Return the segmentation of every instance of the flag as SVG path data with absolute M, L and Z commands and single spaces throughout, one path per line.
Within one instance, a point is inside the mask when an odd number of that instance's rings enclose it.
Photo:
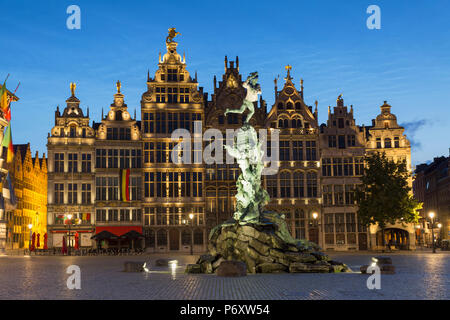
M 9 105 L 9 101 L 7 91 L 7 90 L 3 88 L 5 88 L 5 86 L 3 86 L 2 89 L 0 89 L 1 92 L 0 93 L 1 94 L 0 99 L 0 104 L 1 110 L 5 113 Z
M 13 184 L 9 172 L 6 177 L 6 180 L 3 186 L 2 194 L 5 200 L 5 206 L 7 210 L 12 210 L 16 209 L 17 203 Z
M 6 147 L 7 149 L 7 163 L 11 163 L 13 159 L 14 155 L 14 151 L 12 142 L 11 127 L 11 123 L 9 123 L 5 131 L 1 145 L 1 147 Z
M 130 201 L 129 192 L 129 181 L 130 169 L 121 169 L 119 178 L 120 186 L 121 200 L 126 202 Z
M 3 110 L 3 101 L 4 97 L 7 98 L 7 92 L 5 84 L 6 84 L 6 80 L 5 80 L 1 88 L 0 89 L 0 101 L 2 103 L 0 103 Z

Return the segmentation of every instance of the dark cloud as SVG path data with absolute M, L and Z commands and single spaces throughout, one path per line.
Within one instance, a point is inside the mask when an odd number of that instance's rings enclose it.
M 418 130 L 432 123 L 428 120 L 426 119 L 422 119 L 420 120 L 402 123 L 401 126 L 405 127 L 405 132 L 411 144 L 411 147 L 418 149 L 421 149 L 421 143 L 417 140 L 416 140 L 415 136 Z

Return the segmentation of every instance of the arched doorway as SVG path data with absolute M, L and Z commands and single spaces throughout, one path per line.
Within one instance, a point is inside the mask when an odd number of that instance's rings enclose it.
M 401 250 L 409 250 L 409 232 L 405 230 L 397 228 L 386 228 L 384 231 L 385 245 L 389 247 Z M 381 230 L 377 232 L 377 246 L 382 246 L 382 232 Z
M 170 250 L 179 250 L 179 243 L 180 241 L 179 230 L 175 228 L 173 228 L 169 230 L 169 236 L 170 246 Z

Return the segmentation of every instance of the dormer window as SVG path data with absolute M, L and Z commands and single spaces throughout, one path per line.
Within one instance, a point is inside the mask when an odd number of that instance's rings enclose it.
M 76 137 L 76 126 L 72 125 L 71 127 L 70 125 L 69 133 L 69 137 Z
M 384 143 L 384 147 L 386 148 L 390 148 L 392 147 L 391 143 L 391 139 L 389 138 L 385 138 Z
M 286 109 L 288 110 L 292 110 L 293 109 L 293 105 L 290 101 L 289 103 L 288 101 Z
M 300 102 L 296 102 L 295 104 L 295 108 L 296 110 L 300 110 L 301 108 L 301 103 Z
M 167 81 L 170 82 L 176 82 L 177 80 L 177 70 L 175 69 L 168 69 L 168 77 Z

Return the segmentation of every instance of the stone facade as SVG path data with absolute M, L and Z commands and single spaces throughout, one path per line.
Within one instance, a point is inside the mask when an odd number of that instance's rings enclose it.
M 413 184 L 414 195 L 418 201 L 423 202 L 423 207 L 420 211 L 421 220 L 419 226 L 416 231 L 417 235 L 417 242 L 421 245 L 426 245 L 431 246 L 432 242 L 432 234 L 431 230 L 432 224 L 428 215 L 430 212 L 434 212 L 436 216 L 435 219 L 434 231 L 436 240 L 450 239 L 450 177 L 449 173 L 450 165 L 450 157 L 435 157 L 431 164 L 421 164 L 416 167 Z M 441 230 L 437 226 L 438 222 L 442 225 Z
M 239 58 L 232 62 L 225 58 L 225 69 L 220 82 L 214 77 L 214 91 L 210 99 L 187 69 L 186 59 L 178 54 L 176 41 L 166 41 L 166 54 L 159 57 L 157 70 L 153 78 L 147 73 L 147 89 L 141 97 L 141 122 L 131 119 L 119 86 L 108 114 L 101 122 L 89 127 L 89 116 L 84 116 L 78 99 L 72 93 L 62 116 L 57 109 L 54 127 L 48 139 L 49 167 L 48 199 L 49 203 L 49 228 L 54 235 L 67 233 L 67 225 L 55 222 L 56 217 L 72 212 L 77 213 L 90 213 L 88 221 L 83 214 L 72 227 L 86 235 L 86 246 L 91 245 L 87 238 L 101 230 L 110 230 L 114 227 L 136 227 L 146 236 L 142 244 L 150 252 L 190 251 L 201 252 L 206 250 L 209 232 L 215 226 L 232 217 L 235 207 L 236 180 L 240 173 L 237 164 L 206 164 L 202 158 L 202 151 L 209 143 L 201 138 L 206 129 L 217 129 L 225 135 L 227 129 L 236 129 L 242 126 L 245 115 L 232 113 L 224 116 L 225 109 L 240 107 L 246 94 L 239 68 Z M 298 90 L 290 73 L 291 67 L 287 65 L 285 81 L 280 91 L 275 80 L 275 103 L 269 111 L 262 97 L 255 104 L 255 113 L 250 122 L 255 129 L 267 129 L 269 139 L 277 128 L 280 136 L 278 172 L 264 177 L 263 183 L 272 198 L 266 209 L 280 212 L 285 216 L 288 228 L 294 238 L 310 240 L 329 250 L 362 250 L 376 246 L 377 226 L 368 230 L 358 224 L 353 194 L 362 172 L 364 155 L 368 152 L 381 151 L 396 159 L 406 159 L 410 167 L 410 146 L 388 105 L 384 105 L 373 126 L 366 127 L 356 125 L 352 106 L 349 111 L 340 95 L 332 113 L 330 106 L 327 124 L 318 124 L 318 102 L 313 108 L 304 101 L 303 79 Z M 135 153 L 139 166 L 130 164 L 131 177 L 136 179 L 136 198 L 127 203 L 108 196 L 118 188 L 113 181 L 128 159 L 122 148 Z M 191 155 L 192 164 L 174 163 L 171 158 L 172 149 L 177 144 L 170 138 L 175 129 L 187 129 L 176 137 L 180 139 L 187 132 L 194 138 Z M 70 203 L 68 184 L 78 184 L 78 203 Z M 74 175 L 68 167 L 73 158 L 72 153 L 76 153 L 79 166 Z M 82 203 L 83 184 L 90 184 L 90 199 Z M 82 168 L 83 154 L 89 154 L 89 172 L 84 172 Z M 391 139 L 391 146 L 377 147 L 378 139 Z M 56 202 L 56 184 L 63 185 L 59 191 L 59 203 Z M 267 157 L 276 152 L 268 142 Z M 187 156 L 175 151 L 176 158 Z M 409 234 L 410 229 L 397 226 Z M 58 247 L 60 239 L 52 242 Z
M 15 210 L 6 210 L 7 234 L 6 249 L 18 249 L 29 248 L 30 240 L 30 230 L 28 225 L 32 225 L 31 233 L 35 233 L 36 237 L 35 247 L 41 250 L 44 246 L 44 236 L 47 232 L 47 160 L 44 154 L 40 159 L 37 152 L 34 158 L 31 155 L 30 144 L 19 144 L 14 146 L 14 159 L 10 166 L 8 166 L 15 192 L 17 204 Z M 37 240 L 38 234 L 40 239 L 39 248 L 37 245 Z

